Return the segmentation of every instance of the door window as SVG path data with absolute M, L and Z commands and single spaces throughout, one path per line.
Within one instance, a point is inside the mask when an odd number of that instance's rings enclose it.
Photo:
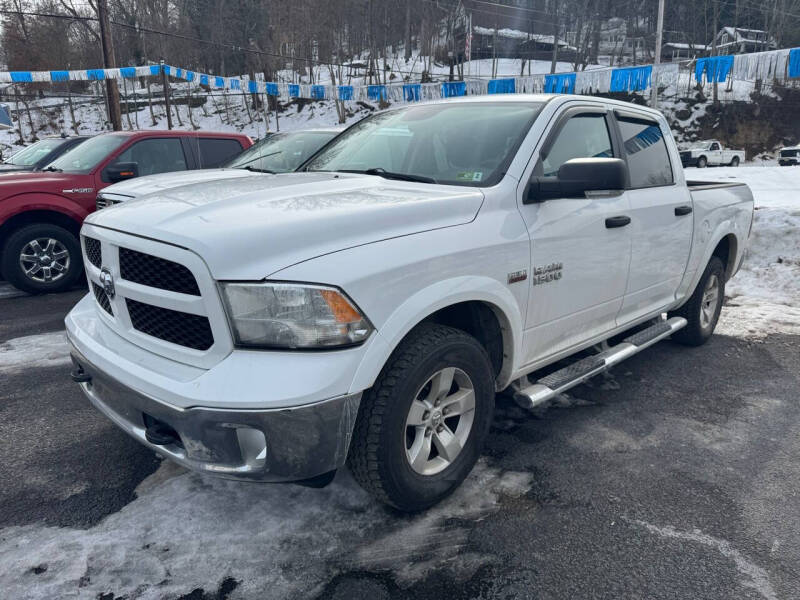
M 120 154 L 116 161 L 117 163 L 130 162 L 137 163 L 139 176 L 176 171 L 180 171 L 188 169 L 180 138 L 155 138 L 138 141 Z
M 720 150 L 720 147 L 718 143 L 712 143 L 711 148 L 709 148 L 713 151 Z
M 624 117 L 617 117 L 627 158 L 631 187 L 636 188 L 670 185 L 674 182 L 672 170 L 665 139 L 662 131 L 657 122 L 644 119 Z
M 613 157 L 611 140 L 604 114 L 596 114 L 589 113 L 576 115 L 570 118 L 562 128 L 541 161 L 541 176 L 555 176 L 563 163 L 574 158 L 609 158 Z
M 242 152 L 242 146 L 236 139 L 212 138 L 199 138 L 199 148 L 200 168 L 213 168 L 218 167 L 232 158 Z

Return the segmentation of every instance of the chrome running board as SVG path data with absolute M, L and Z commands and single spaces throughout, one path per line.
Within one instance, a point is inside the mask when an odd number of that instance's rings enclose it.
M 524 408 L 533 408 L 545 402 L 634 355 L 686 326 L 687 320 L 681 317 L 673 317 L 666 320 L 661 320 L 653 325 L 626 338 L 620 343 L 597 354 L 586 357 L 548 375 L 525 387 L 512 383 L 515 401 Z

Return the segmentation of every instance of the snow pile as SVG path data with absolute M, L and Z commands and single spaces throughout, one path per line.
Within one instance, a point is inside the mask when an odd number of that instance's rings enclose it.
M 64 331 L 20 337 L 0 344 L 0 374 L 6 374 L 15 373 L 25 369 L 59 366 L 69 363 L 69 353 Z
M 728 167 L 700 170 L 687 168 L 687 176 L 693 179 L 716 181 L 744 181 L 754 193 L 756 210 L 748 250 L 740 271 L 726 286 L 727 303 L 720 326 L 720 332 L 742 335 L 765 335 L 769 333 L 800 333 L 800 168 L 749 166 L 740 168 Z
M 249 484 L 199 476 L 165 462 L 154 476 L 156 483 L 143 482 L 137 499 L 90 530 L 36 526 L 6 528 L 0 539 L 0 587 L 8 598 L 55 598 L 79 595 L 94 598 L 111 591 L 115 597 L 155 598 L 174 597 L 199 587 L 214 591 L 227 576 L 244 583 L 239 587 L 247 597 L 316 597 L 323 585 L 338 573 L 376 567 L 394 572 L 399 582 L 412 581 L 438 568 L 470 575 L 489 559 L 462 553 L 472 523 L 499 506 L 500 496 L 525 494 L 531 484 L 530 474 L 497 471 L 482 460 L 464 484 L 449 499 L 423 514 L 407 516 L 390 513 L 361 490 L 344 471 L 331 486 L 318 490 L 294 486 Z

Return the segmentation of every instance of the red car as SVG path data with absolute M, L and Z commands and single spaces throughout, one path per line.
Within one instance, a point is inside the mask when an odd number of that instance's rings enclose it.
M 246 135 L 231 133 L 168 131 L 134 131 L 108 133 L 95 136 L 69 151 L 38 172 L 0 175 L 0 271 L 5 279 L 20 289 L 33 293 L 54 292 L 69 288 L 81 275 L 82 267 L 79 232 L 83 219 L 94 210 L 97 192 L 108 185 L 137 176 L 218 166 L 252 145 L 252 140 Z

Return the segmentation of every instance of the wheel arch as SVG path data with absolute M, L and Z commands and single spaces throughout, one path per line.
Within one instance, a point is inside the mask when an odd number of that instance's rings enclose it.
M 709 259 L 713 256 L 717 257 L 722 261 L 725 275 L 725 281 L 729 280 L 732 276 L 738 254 L 738 240 L 735 234 L 729 232 L 719 240 L 713 250 Z
M 360 365 L 352 383 L 351 390 L 362 390 L 372 386 L 391 355 L 414 328 L 427 321 L 448 325 L 465 331 L 476 338 L 486 349 L 495 371 L 495 386 L 499 390 L 507 386 L 514 368 L 514 361 L 521 349 L 522 316 L 516 300 L 509 290 L 494 279 L 480 277 L 463 277 L 436 283 L 418 292 L 401 304 L 377 331 L 370 350 Z

